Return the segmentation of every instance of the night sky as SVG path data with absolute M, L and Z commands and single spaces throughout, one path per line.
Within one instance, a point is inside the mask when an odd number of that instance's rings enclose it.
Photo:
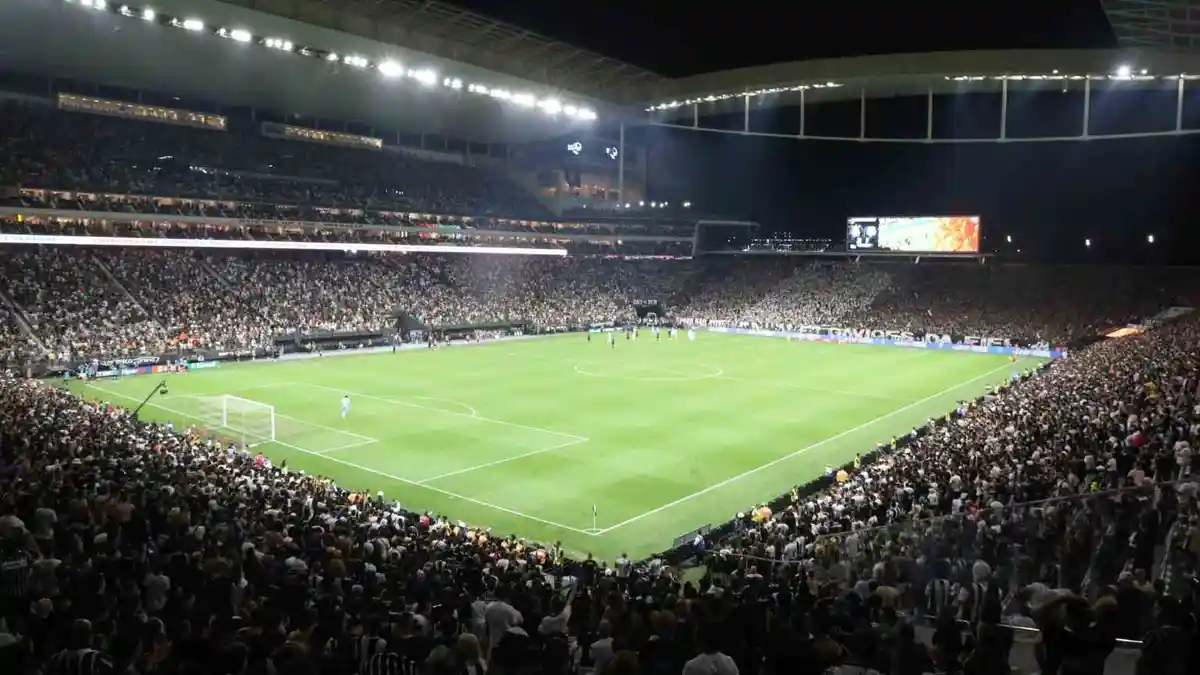
M 715 215 L 753 220 L 774 231 L 833 238 L 844 237 L 845 219 L 852 216 L 978 214 L 983 218 L 984 250 L 1028 262 L 1200 262 L 1200 231 L 1186 225 L 1200 220 L 1200 205 L 1193 188 L 1200 180 L 1200 135 L 1092 142 L 935 145 L 875 143 L 830 143 L 640 127 L 630 138 L 647 149 L 645 200 L 691 202 Z M 526 0 L 502 5 L 476 0 L 452 0 L 461 6 L 671 77 L 797 60 L 913 52 L 994 49 L 1109 49 L 1118 47 L 1100 0 L 995 0 L 904 2 L 853 0 L 816 3 L 760 0 L 740 3 Z M 1082 94 L 1054 91 L 1010 94 L 1009 138 L 1078 134 L 1083 106 Z M 1096 94 L 1091 114 L 1093 134 L 1172 127 L 1175 113 L 1174 94 Z M 944 101 L 935 116 L 938 136 L 995 137 L 999 120 L 999 95 Z M 883 125 L 879 136 L 907 136 L 898 130 L 910 116 L 924 134 L 925 99 L 875 100 L 868 118 Z M 858 132 L 858 102 L 809 108 L 809 134 L 819 135 L 823 119 L 841 136 Z M 768 106 L 753 113 L 755 129 L 795 133 L 797 112 Z M 1184 109 L 1185 128 L 1200 129 L 1200 83 L 1189 91 Z M 741 130 L 741 114 L 705 120 L 709 128 Z M 1146 235 L 1154 233 L 1157 245 L 1146 246 Z
M 899 2 L 880 0 L 846 0 L 827 2 L 752 0 L 748 2 L 653 2 L 629 0 L 524 0 L 507 3 L 483 0 L 451 0 L 454 4 L 674 78 L 731 68 L 808 59 L 924 51 L 1037 48 L 1112 48 L 1116 43 L 1099 0 L 995 0 Z

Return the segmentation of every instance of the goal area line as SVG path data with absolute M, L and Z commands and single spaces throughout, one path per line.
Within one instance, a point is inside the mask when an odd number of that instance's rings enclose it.
M 280 440 L 266 441 L 295 451 L 395 481 L 414 488 L 425 490 L 467 503 L 559 529 L 589 536 L 595 536 L 595 532 L 588 529 L 579 528 L 518 511 L 430 485 L 415 480 L 392 474 L 326 454 L 333 451 L 379 442 L 373 439 L 348 446 L 317 451 Z M 202 422 L 207 421 L 197 415 L 164 405 L 150 399 L 145 405 L 177 416 Z M 107 396 L 126 400 L 135 403 L 141 403 L 141 399 L 104 387 L 89 382 L 84 385 Z

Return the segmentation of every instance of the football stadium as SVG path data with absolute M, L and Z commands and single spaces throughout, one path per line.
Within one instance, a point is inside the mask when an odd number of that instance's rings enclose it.
M 1191 443 L 1200 443 L 1200 265 L 1194 187 L 1200 176 L 1200 6 L 1191 0 L 1094 0 L 943 12 L 920 7 L 722 8 L 681 30 L 652 11 L 581 0 L 570 10 L 439 0 L 156 0 L 9 0 L 0 9 L 0 662 L 17 674 L 202 673 L 729 675 L 1028 672 L 1051 675 L 1195 672 L 1200 585 L 1200 498 Z M 794 40 L 762 40 L 763 26 L 794 25 Z

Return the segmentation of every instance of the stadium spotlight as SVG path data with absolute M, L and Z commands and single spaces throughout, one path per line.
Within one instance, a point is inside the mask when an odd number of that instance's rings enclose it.
M 1012 243 L 1012 236 L 1010 235 L 1006 235 L 1006 242 L 1008 243 Z
M 690 208 L 691 206 L 691 202 L 689 201 L 684 201 L 682 204 L 683 208 Z
M 589 121 L 597 119 L 597 114 L 593 111 L 589 109 L 579 109 L 577 112 L 577 117 L 584 120 L 589 120 Z
M 142 10 L 141 18 L 145 21 L 152 22 L 156 20 L 156 12 L 151 8 L 146 8 Z
M 429 69 L 420 69 L 422 70 L 410 71 L 409 75 L 414 79 L 427 86 L 431 86 L 437 82 L 437 73 Z
M 564 110 L 561 102 L 556 99 L 545 99 L 538 104 L 547 114 L 556 115 Z
M 1155 242 L 1155 238 L 1153 234 L 1149 234 L 1148 236 L 1147 234 L 1147 243 L 1153 244 Z
M 1119 65 L 1116 71 L 1116 75 L 1121 78 L 1129 78 L 1132 72 L 1130 65 Z
M 197 19 L 186 19 L 182 21 L 181 26 L 186 30 L 193 32 L 199 32 L 204 30 L 205 26 L 203 22 Z
M 244 43 L 248 43 L 252 40 L 252 36 L 250 32 L 242 29 L 235 29 L 228 32 L 228 37 L 236 41 Z
M 388 60 L 378 64 L 377 69 L 383 76 L 391 78 L 404 74 L 404 70 L 401 65 L 394 61 Z M 346 64 L 357 66 L 357 57 L 347 57 Z
M 336 62 L 339 60 L 339 56 L 335 53 L 331 52 L 325 57 L 327 61 L 332 62 Z
M 638 204 L 639 207 L 643 207 L 645 206 L 645 202 L 643 201 L 639 201 Z
M 1085 242 L 1085 247 L 1090 247 L 1092 243 L 1090 238 L 1086 238 L 1084 244 Z

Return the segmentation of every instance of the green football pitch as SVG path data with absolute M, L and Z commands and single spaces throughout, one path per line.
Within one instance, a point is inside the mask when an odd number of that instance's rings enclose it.
M 613 349 L 601 337 L 578 334 L 442 349 L 337 356 L 304 360 L 234 364 L 167 377 L 169 393 L 151 398 L 141 415 L 172 422 L 177 426 L 220 426 L 220 397 L 231 396 L 275 407 L 275 440 L 256 447 L 277 463 L 329 477 L 345 489 L 380 491 L 413 511 L 428 511 L 546 543 L 558 541 L 573 555 L 588 553 L 610 560 L 623 553 L 640 558 L 668 548 L 674 538 L 703 525 L 724 523 L 736 512 L 774 497 L 906 431 L 1009 378 L 1012 371 L 1037 365 L 1034 359 L 1011 364 L 1008 357 L 961 352 L 790 341 L 702 332 L 695 340 L 618 339 Z M 71 384 L 81 395 L 135 408 L 157 381 L 144 376 Z M 241 439 L 240 425 L 250 429 L 249 441 L 265 430 L 265 414 L 229 413 L 222 435 Z M 340 400 L 351 398 L 351 410 L 343 420 Z

